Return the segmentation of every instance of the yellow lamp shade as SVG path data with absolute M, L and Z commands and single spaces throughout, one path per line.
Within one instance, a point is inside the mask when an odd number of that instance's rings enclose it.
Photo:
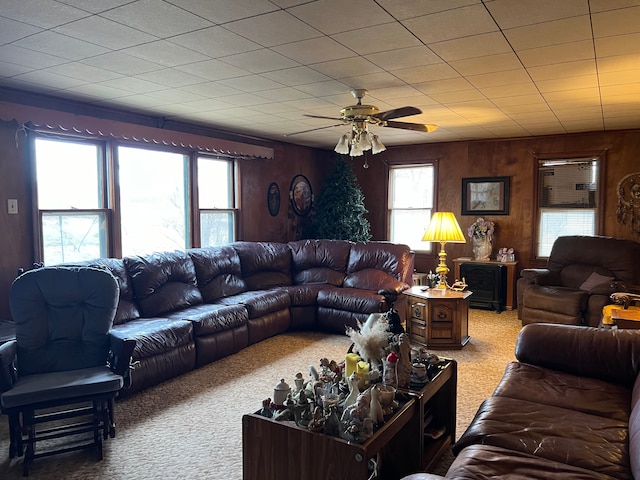
M 429 224 L 422 237 L 422 241 L 434 241 L 452 243 L 466 243 L 466 240 L 453 212 L 435 212 L 432 216 Z

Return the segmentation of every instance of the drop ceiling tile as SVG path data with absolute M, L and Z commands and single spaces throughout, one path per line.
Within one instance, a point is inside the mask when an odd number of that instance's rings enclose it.
M 512 70 L 494 72 L 477 75 L 470 75 L 466 76 L 466 79 L 477 88 L 485 88 L 505 86 L 516 84 L 527 83 L 531 80 L 527 73 L 523 68 L 519 67 L 519 68 Z
M 519 0 L 515 2 L 512 0 L 494 0 L 491 2 L 487 2 L 486 6 L 503 30 L 526 25 L 530 25 L 582 15 L 588 15 L 588 4 L 583 0 L 564 0 L 560 2 L 556 0 Z
M 598 79 L 597 75 L 593 74 L 591 75 L 577 76 L 565 78 L 559 78 L 551 80 L 538 81 L 536 83 L 541 93 L 545 94 L 551 92 L 572 90 L 578 88 L 591 88 L 589 87 L 598 88 Z
M 554 109 L 554 113 L 562 122 L 569 121 L 574 121 L 583 119 L 588 118 L 598 117 L 602 117 L 603 112 L 601 107 L 597 105 L 591 105 L 593 106 L 582 107 L 567 109 Z
M 57 74 L 52 72 L 41 70 L 36 70 L 19 75 L 13 78 L 14 80 L 27 82 L 40 85 L 50 90 L 67 89 L 80 85 L 85 84 L 89 82 L 67 76 Z
M 320 32 L 286 12 L 282 10 L 225 24 L 225 28 L 253 41 L 263 46 L 268 47 L 305 40 L 324 35 Z
M 607 118 L 606 117 L 604 121 L 606 129 L 611 130 L 633 129 L 637 129 L 637 116 L 632 116 Z
M 480 88 L 479 91 L 492 100 L 504 97 L 520 96 L 525 95 L 535 95 L 539 91 L 535 84 L 531 82 L 524 83 L 514 83 L 514 84 Z
M 159 38 L 165 38 L 192 31 L 198 30 L 212 26 L 211 22 L 164 1 L 160 2 L 153 0 L 138 0 L 104 12 L 101 16 L 155 36 Z
M 334 80 L 329 80 L 331 81 L 317 82 L 296 86 L 296 89 L 315 97 L 325 97 L 324 100 L 331 103 L 332 99 L 328 96 L 337 96 L 340 98 L 344 98 L 348 100 L 353 98 L 349 93 L 352 87 L 340 81 Z M 338 101 L 336 105 L 343 105 L 344 101 Z
M 204 83 L 205 79 L 187 73 L 175 68 L 168 68 L 152 72 L 144 73 L 135 76 L 137 79 L 146 80 L 169 87 L 177 88 L 200 83 Z
M 570 133 L 574 133 L 594 131 L 599 131 L 604 129 L 604 123 L 601 117 L 598 119 L 581 119 L 566 121 L 561 122 L 562 126 Z
M 455 79 L 460 78 L 459 73 L 454 70 L 450 65 L 443 63 L 439 64 L 429 65 L 397 70 L 392 73 L 405 82 L 410 84 L 417 83 L 422 83 L 426 81 L 433 81 L 447 79 Z
M 224 101 L 232 105 L 246 107 L 268 103 L 270 101 L 261 96 L 249 93 L 242 93 L 242 94 L 227 96 L 223 97 Z
M 23 66 L 7 62 L 3 62 L 0 68 L 0 78 L 8 77 L 12 77 L 21 74 L 29 72 L 33 70 L 33 68 Z
M 121 52 L 166 67 L 173 67 L 203 61 L 209 58 L 202 54 L 169 41 L 159 40 L 121 50 Z
M 430 48 L 445 61 L 450 62 L 452 61 L 503 53 L 512 52 L 511 48 L 500 32 L 493 32 L 430 44 Z
M 139 93 L 144 94 L 153 91 L 162 90 L 166 88 L 166 86 L 161 84 L 134 77 L 129 77 L 125 78 L 121 78 L 103 81 L 98 84 L 122 90 L 131 94 Z
M 152 41 L 157 38 L 140 31 L 98 16 L 93 16 L 62 25 L 52 30 L 58 33 L 82 40 L 83 39 L 91 39 L 91 43 L 108 49 L 117 50 Z
M 605 12 L 592 14 L 592 18 L 594 37 L 597 38 L 618 35 L 637 33 L 640 29 L 640 5 L 628 8 L 613 10 Z
M 67 76 L 82 81 L 82 83 L 95 83 L 116 78 L 121 78 L 123 75 L 99 68 L 77 62 L 67 63 L 67 64 L 50 67 L 43 69 L 43 73 L 51 72 L 57 75 Z
M 382 68 L 388 71 L 392 71 L 419 66 L 435 64 L 443 62 L 432 50 L 425 46 L 418 46 L 365 55 L 365 58 Z
M 269 49 L 262 49 L 260 50 L 228 56 L 223 59 L 224 62 L 256 74 L 300 66 L 297 62 L 288 58 Z
M 82 9 L 82 10 L 96 14 L 112 9 L 125 4 L 130 3 L 131 0 L 61 0 L 61 3 Z
M 86 98 L 90 98 L 96 101 L 104 101 L 116 98 L 130 96 L 131 93 L 122 89 L 100 84 L 86 84 L 73 87 L 74 93 L 80 94 Z
M 419 38 L 427 44 L 486 33 L 498 31 L 499 30 L 495 23 L 482 5 L 474 5 L 404 20 L 402 23 Z
M 190 92 L 181 88 L 171 88 L 169 89 L 156 91 L 147 93 L 150 98 L 156 99 L 159 103 L 168 104 L 177 104 L 196 101 L 205 99 L 203 96 Z
M 388 24 L 378 25 L 333 35 L 332 38 L 360 55 L 364 55 L 382 52 L 387 52 L 404 48 L 417 47 L 421 46 L 421 42 L 401 25 L 397 23 L 390 23 Z
M 362 75 L 358 75 L 353 77 L 346 77 L 340 79 L 341 82 L 348 85 L 353 88 L 374 90 L 375 89 L 386 88 L 396 86 L 400 86 L 404 84 L 402 81 L 395 76 L 385 72 L 381 72 L 379 73 L 374 73 Z
M 638 6 L 638 0 L 590 0 L 590 9 L 592 13 L 597 13 L 605 11 L 612 10 L 629 7 Z
M 196 75 L 202 78 L 214 81 L 245 76 L 250 74 L 251 72 L 234 66 L 219 60 L 206 60 L 208 61 L 199 62 L 181 66 L 180 70 L 190 74 Z
M 471 89 L 473 86 L 469 81 L 461 77 L 453 78 L 422 82 L 413 84 L 415 88 L 427 95 L 431 95 L 433 93 L 441 93 L 452 92 Z
M 267 13 L 278 10 L 274 2 L 266 0 L 234 0 L 230 2 L 229 0 L 181 0 L 172 2 L 186 10 L 215 23 L 220 24 Z
M 456 103 L 480 100 L 486 100 L 486 98 L 482 93 L 475 89 L 468 90 L 464 90 L 452 92 L 435 93 L 431 93 L 430 97 L 437 102 L 450 105 L 450 108 L 454 109 Z
M 9 43 L 14 41 L 37 33 L 42 31 L 42 29 L 31 25 L 0 16 L 0 45 Z
M 518 51 L 518 55 L 524 65 L 528 68 L 537 66 L 591 59 L 595 57 L 592 40 L 562 44 Z
M 395 17 L 400 20 L 408 19 L 424 15 L 441 12 L 467 6 L 480 4 L 482 0 L 432 0 L 428 1 L 420 0 L 379 0 L 378 3 Z
M 549 112 L 551 111 L 549 107 L 546 103 L 540 102 L 525 104 L 512 104 L 514 105 L 500 104 L 499 106 L 501 110 L 506 114 L 510 116 L 527 115 L 532 113 L 545 112 Z
M 593 87 L 595 88 L 587 88 L 577 89 L 566 91 L 561 91 L 551 92 L 543 94 L 544 98 L 549 102 L 558 101 L 567 101 L 581 99 L 587 99 L 591 98 L 596 100 L 600 97 L 599 88 Z
M 640 77 L 640 62 L 637 62 L 635 71 L 633 69 L 612 72 L 600 73 L 599 78 L 600 85 L 603 87 L 608 87 L 627 84 L 631 85 L 635 85 Z
M 311 66 L 312 69 L 330 78 L 339 78 L 347 76 L 355 76 L 361 74 L 368 74 L 381 72 L 383 70 L 376 65 L 362 57 L 353 56 L 351 57 L 327 62 L 317 63 Z
M 109 50 L 91 43 L 64 35 L 51 31 L 46 31 L 21 39 L 12 44 L 32 51 L 53 55 L 71 60 L 79 60 L 108 52 Z
M 629 84 L 624 84 L 609 86 L 602 86 L 600 89 L 602 93 L 603 100 L 610 96 L 618 96 L 616 95 L 630 96 L 637 95 L 636 99 L 634 103 L 637 105 L 640 103 L 640 83 L 627 83 Z M 640 108 L 639 106 L 638 111 L 640 117 Z
M 544 99 L 539 93 L 534 94 L 504 97 L 492 99 L 494 104 L 503 109 L 512 107 L 523 106 L 530 109 L 535 108 L 545 109 L 549 108 Z
M 634 55 L 640 54 L 640 36 L 639 32 L 634 34 L 620 35 L 595 39 L 596 50 L 598 57 L 603 58 L 612 56 L 627 55 L 629 54 Z
M 590 18 L 587 14 L 576 17 L 510 29 L 504 32 L 509 42 L 516 51 L 564 43 L 569 43 L 584 40 L 591 40 L 592 36 Z
M 295 67 L 264 73 L 263 76 L 284 85 L 293 86 L 306 84 L 325 81 L 330 79 L 328 76 L 306 66 Z
M 238 89 L 243 92 L 258 92 L 268 90 L 274 90 L 283 87 L 283 85 L 260 75 L 250 75 L 242 77 L 238 77 L 231 79 L 221 80 L 217 83 Z
M 219 58 L 260 49 L 260 45 L 225 29 L 225 28 L 217 26 L 208 28 L 195 32 L 188 33 L 171 38 L 171 42 L 196 51 L 213 58 Z
M 281 102 L 286 102 L 294 100 L 309 98 L 310 96 L 309 94 L 293 88 L 278 88 L 276 89 L 261 91 L 256 92 L 256 96 L 257 95 L 264 98 L 272 103 L 277 104 Z M 291 109 L 287 108 L 286 110 L 288 111 Z
M 321 37 L 308 40 L 273 47 L 274 51 L 279 53 L 302 64 L 308 65 L 351 57 L 355 55 L 353 51 L 345 47 L 329 37 Z
M 160 65 L 140 59 L 122 52 L 111 52 L 93 57 L 83 59 L 82 63 L 100 68 L 124 75 L 134 75 L 160 69 L 162 68 Z
M 54 55 L 37 52 L 13 45 L 0 46 L 0 69 L 2 69 L 2 63 L 7 62 L 36 69 L 67 63 L 68 60 Z
M 552 80 L 560 78 L 565 78 L 578 77 L 586 75 L 597 74 L 596 63 L 594 59 L 584 60 L 531 67 L 530 66 L 527 70 L 536 83 L 547 80 Z
M 483 57 L 479 57 L 463 60 L 449 62 L 451 66 L 457 70 L 461 74 L 465 76 L 479 75 L 489 73 L 504 71 L 516 70 L 522 67 L 521 63 L 515 55 L 511 52 Z
M 31 25 L 47 29 L 50 29 L 63 24 L 89 16 L 89 13 L 80 9 L 69 6 L 63 3 L 51 0 L 34 2 L 12 1 L 3 1 L 1 12 L 1 16 Z
M 207 98 L 211 98 L 213 99 L 236 94 L 242 93 L 241 91 L 215 82 L 207 82 L 181 87 L 182 90 Z
M 329 35 L 344 32 L 348 32 L 360 28 L 392 22 L 394 19 L 382 8 L 376 3 L 370 0 L 351 0 L 347 2 L 343 0 L 325 0 L 321 2 L 310 2 L 288 10 L 291 14 L 324 33 Z

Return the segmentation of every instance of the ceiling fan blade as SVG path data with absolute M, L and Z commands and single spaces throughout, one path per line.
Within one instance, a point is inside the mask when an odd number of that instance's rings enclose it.
M 388 121 L 383 125 L 388 127 L 419 131 L 424 132 L 428 132 L 426 133 L 432 132 L 437 129 L 437 125 L 429 124 L 421 124 L 404 122 Z
M 386 120 L 403 117 L 421 114 L 423 112 L 416 107 L 406 106 L 403 107 L 386 111 L 376 114 L 375 117 L 381 120 Z
M 329 120 L 342 121 L 342 120 L 343 119 L 334 117 L 322 116 L 316 115 L 304 114 L 304 116 L 312 118 L 327 119 Z
M 302 131 L 295 132 L 283 135 L 286 137 L 309 132 L 328 128 L 332 128 L 338 126 L 342 126 L 345 124 L 343 123 L 339 123 L 341 124 L 329 125 L 327 126 L 314 128 Z

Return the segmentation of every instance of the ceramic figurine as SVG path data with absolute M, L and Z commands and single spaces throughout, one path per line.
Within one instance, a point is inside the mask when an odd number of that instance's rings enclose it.
M 343 409 L 345 410 L 356 402 L 357 398 L 360 393 L 359 387 L 358 386 L 360 381 L 360 377 L 354 372 L 347 379 L 347 383 L 349 387 L 349 392 L 348 396 L 344 399 Z
M 324 425 L 324 433 L 328 435 L 338 436 L 340 433 L 340 420 L 337 414 L 337 407 L 332 405 L 329 409 L 329 413 L 325 416 Z
M 284 405 L 288 395 L 291 393 L 291 389 L 284 379 L 281 379 L 279 383 L 275 385 L 274 389 L 273 402 L 276 408 L 282 408 Z
M 369 412 L 369 416 L 372 420 L 375 425 L 379 425 L 384 423 L 384 416 L 382 407 L 380 399 L 381 393 L 379 389 L 379 385 L 376 385 L 370 389 L 371 396 Z
M 267 398 L 262 401 L 262 407 L 259 413 L 262 416 L 267 418 L 271 418 L 273 417 L 273 413 L 271 409 L 271 398 Z
M 295 393 L 297 393 L 303 390 L 305 385 L 305 381 L 301 372 L 298 372 L 295 376 L 294 380 L 295 388 Z
M 316 432 L 322 432 L 324 429 L 324 424 L 325 420 L 322 411 L 321 407 L 317 406 L 314 410 L 313 415 L 309 423 L 307 428 L 311 431 Z
M 411 346 L 409 337 L 406 333 L 399 336 L 399 359 L 397 363 L 397 371 L 398 387 L 403 388 L 408 387 L 411 380 L 411 371 L 412 367 L 411 356 Z

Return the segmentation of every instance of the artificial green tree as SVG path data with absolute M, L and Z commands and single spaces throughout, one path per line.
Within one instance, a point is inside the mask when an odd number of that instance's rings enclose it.
M 371 238 L 369 221 L 363 216 L 368 212 L 364 204 L 364 197 L 350 163 L 342 157 L 337 157 L 335 163 L 333 171 L 315 200 L 315 213 L 312 226 L 313 237 L 318 238 L 358 241 L 369 241 Z

